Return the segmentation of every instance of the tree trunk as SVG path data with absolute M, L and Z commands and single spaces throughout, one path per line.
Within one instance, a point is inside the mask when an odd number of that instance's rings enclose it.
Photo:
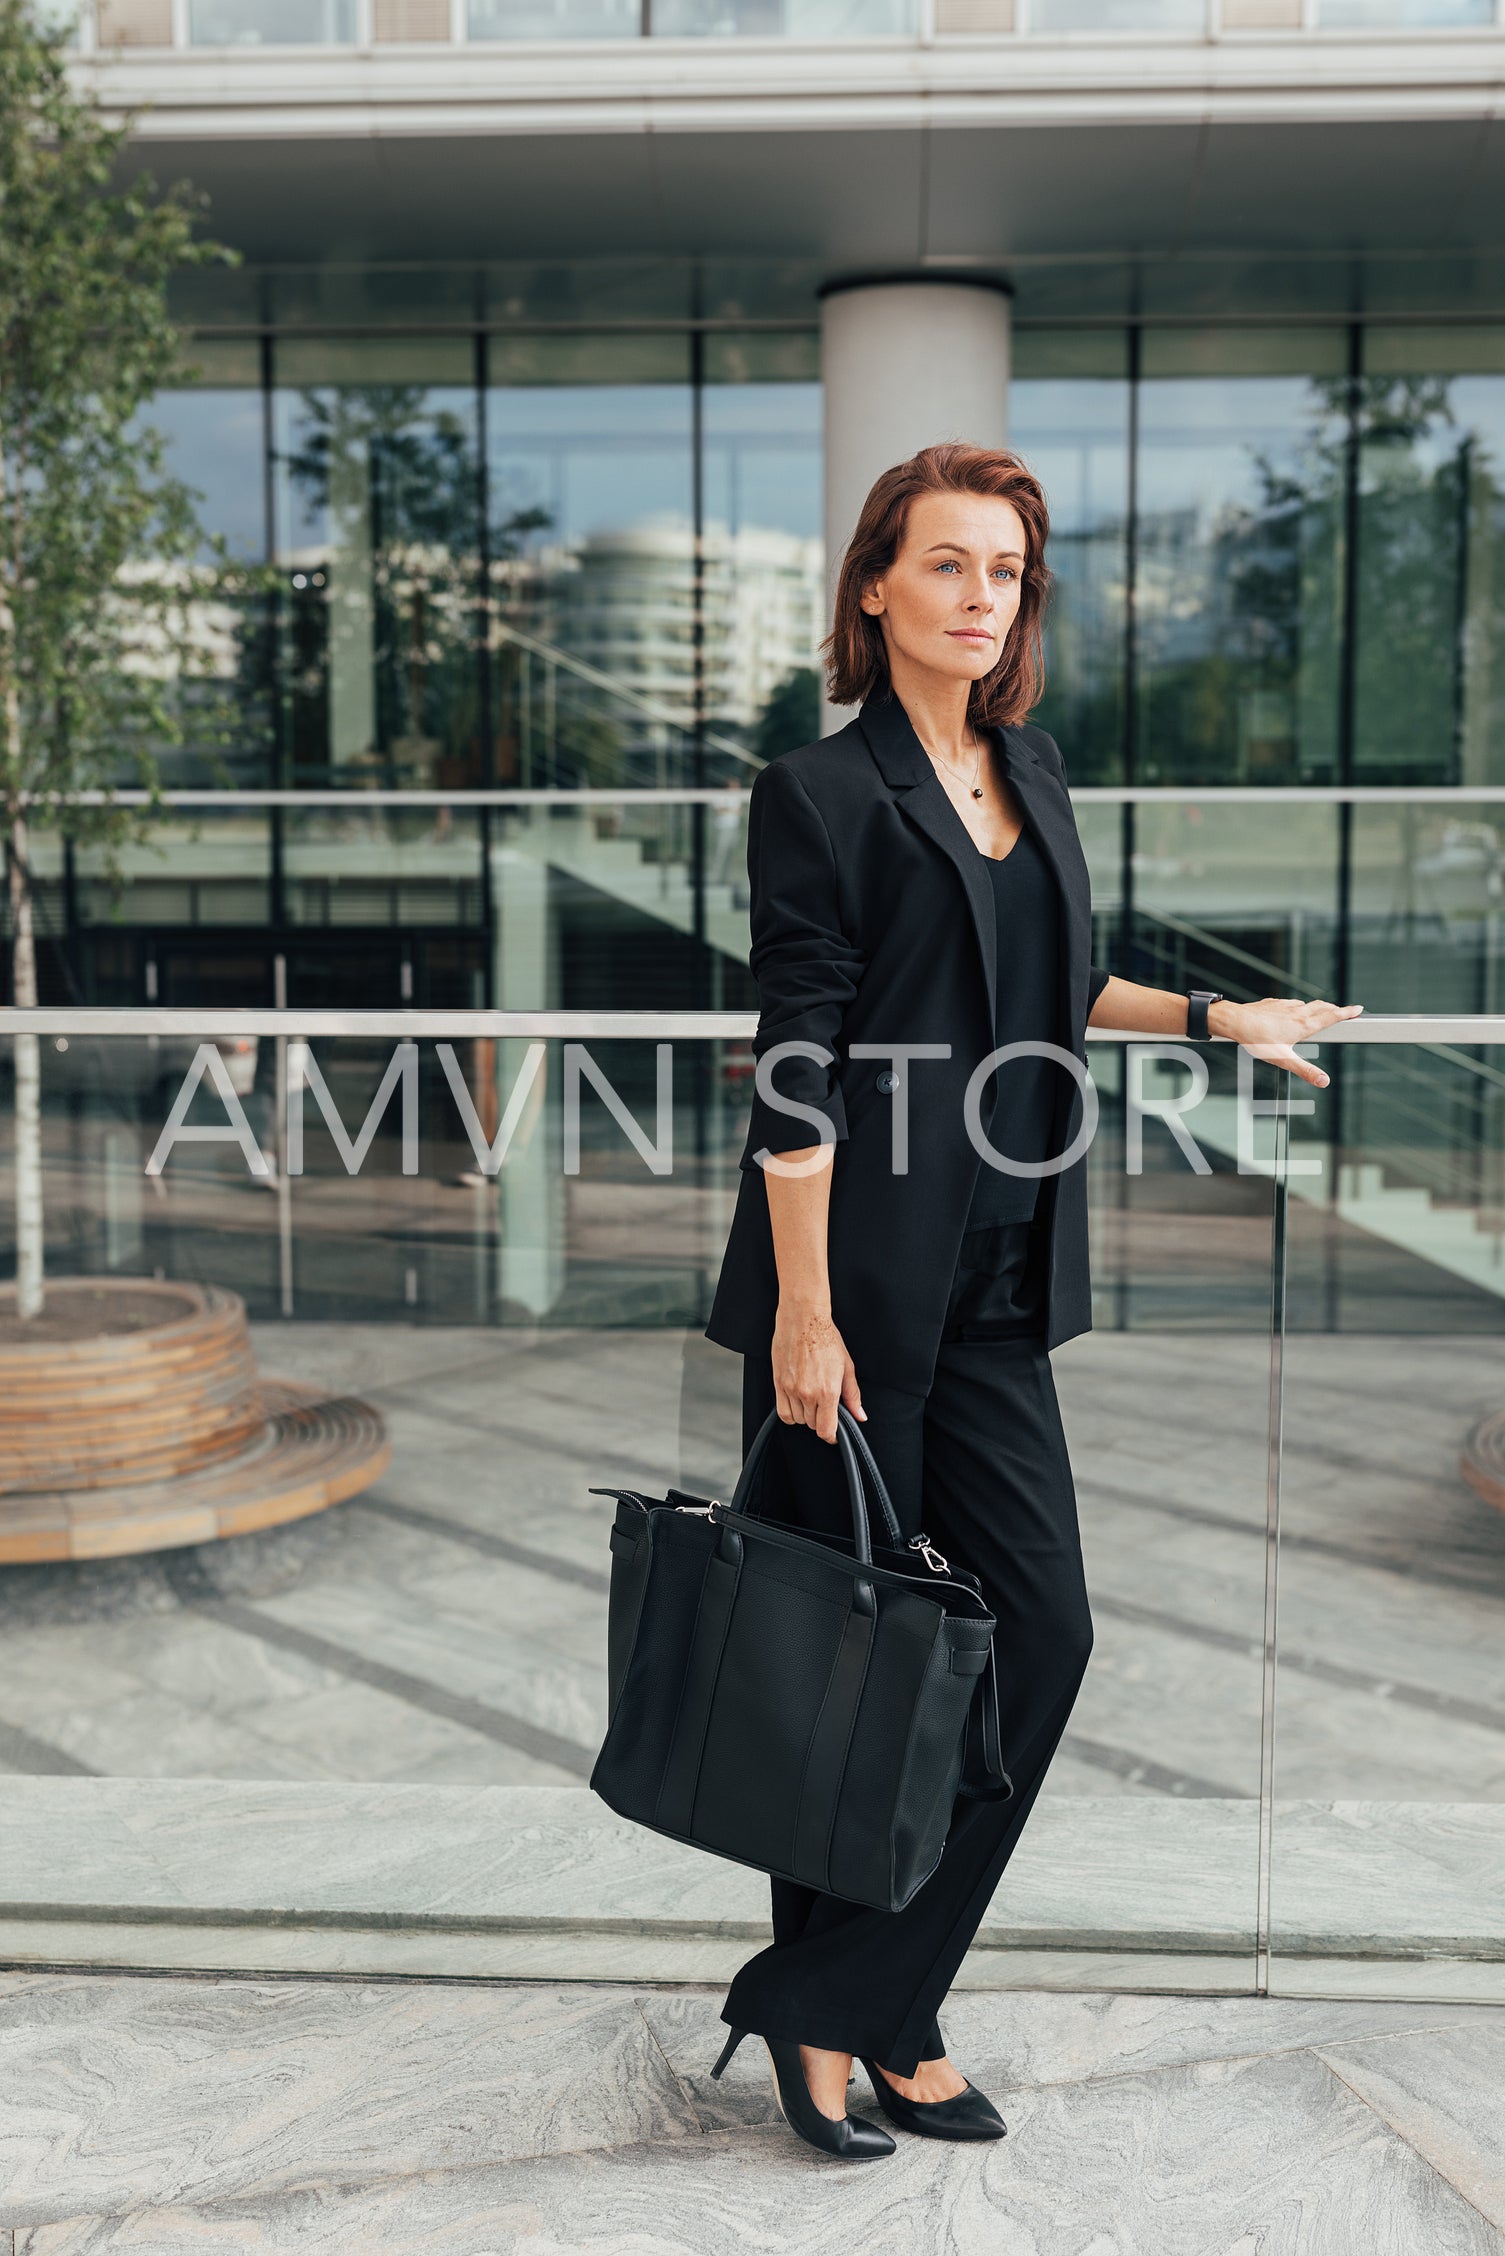
M 41 1149 L 39 1041 L 35 1034 L 13 1035 L 15 1063 L 15 1180 L 18 1315 L 25 1320 L 41 1313 L 44 1299 L 44 1236 Z M 19 807 L 11 807 L 9 822 L 9 889 L 12 937 L 12 1000 L 18 1007 L 35 1008 L 37 1003 L 36 964 L 31 896 L 27 876 L 26 817 Z

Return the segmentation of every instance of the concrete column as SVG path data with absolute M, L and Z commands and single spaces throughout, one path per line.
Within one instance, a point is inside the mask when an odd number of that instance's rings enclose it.
M 825 435 L 824 509 L 828 612 L 843 554 L 870 486 L 883 470 L 930 444 L 959 438 L 990 446 L 1006 444 L 1010 366 L 1010 299 L 1004 288 L 979 283 L 917 279 L 843 285 L 829 289 L 822 298 L 822 364 Z M 824 722 L 827 732 L 851 716 L 828 708 Z
M 557 1303 L 565 1283 L 566 1189 L 563 1175 L 560 1044 L 549 1042 L 544 1064 L 497 1181 L 499 1235 L 497 1290 L 500 1301 L 542 1317 Z M 545 851 L 498 844 L 491 849 L 491 879 L 495 916 L 494 999 L 500 1009 L 547 1009 L 558 998 L 558 933 L 550 902 L 550 868 Z M 526 1063 L 530 1043 L 521 1037 L 497 1041 L 496 1119 L 500 1119 Z M 552 810 L 529 810 L 521 818 L 531 822 L 536 815 L 541 835 Z

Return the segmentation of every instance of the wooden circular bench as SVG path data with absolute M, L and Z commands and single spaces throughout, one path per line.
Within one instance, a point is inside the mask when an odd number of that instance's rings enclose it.
M 221 1288 L 147 1280 L 88 1278 L 49 1284 L 43 1316 L 24 1324 L 16 1316 L 14 1287 L 0 1288 L 0 1563 L 93 1558 L 193 1544 L 264 1528 L 323 1510 L 369 1486 L 388 1466 L 391 1444 L 375 1407 L 304 1382 L 263 1379 L 254 1361 L 243 1301 Z

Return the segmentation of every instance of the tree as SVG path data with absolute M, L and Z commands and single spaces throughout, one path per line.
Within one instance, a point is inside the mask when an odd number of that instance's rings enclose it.
M 752 748 L 761 761 L 768 762 L 781 757 L 784 753 L 814 740 L 820 732 L 820 677 L 813 667 L 800 667 L 789 672 L 771 693 L 757 722 Z
M 161 194 L 146 176 L 122 186 L 116 172 L 130 122 L 113 124 L 69 83 L 60 37 L 44 31 L 27 0 L 0 0 L 0 824 L 8 879 L 13 1003 L 33 1007 L 38 995 L 27 834 L 31 806 L 50 801 L 67 836 L 117 849 L 138 825 L 112 796 L 123 781 L 156 791 L 158 747 L 180 739 L 182 684 L 209 669 L 213 598 L 223 583 L 191 562 L 205 545 L 192 492 L 168 474 L 164 438 L 141 415 L 152 396 L 184 371 L 182 340 L 168 313 L 168 283 L 181 269 L 232 255 L 195 235 L 203 204 L 181 185 Z M 43 1276 L 39 1047 L 35 1036 L 14 1036 L 18 1311 L 29 1318 L 42 1308 Z

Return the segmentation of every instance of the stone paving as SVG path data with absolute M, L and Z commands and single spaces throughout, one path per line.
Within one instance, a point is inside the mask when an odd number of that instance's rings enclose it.
M 902 2135 L 892 2158 L 856 2171 L 813 2155 L 778 2120 L 764 2052 L 749 2041 L 720 2084 L 707 2075 L 720 2043 L 719 1996 L 698 1988 L 244 1981 L 11 1974 L 0 1978 L 0 2243 L 7 2256 L 375 2256 L 700 2256 L 713 2249 L 924 2256 L 1488 2256 L 1505 2250 L 1505 2010 L 1305 2001 L 1042 1995 L 953 1997 L 942 2018 L 952 2054 L 1001 2107 L 1010 2135 L 991 2146 L 959 2149 Z M 860 2068 L 851 2104 L 873 2109 Z

